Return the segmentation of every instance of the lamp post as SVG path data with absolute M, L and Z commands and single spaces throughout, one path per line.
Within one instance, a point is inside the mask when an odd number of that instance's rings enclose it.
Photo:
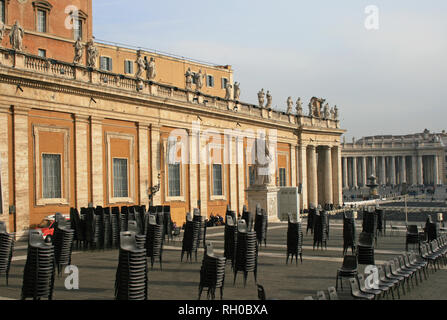
M 149 202 L 149 206 L 153 206 L 153 198 L 156 193 L 159 192 L 160 188 L 160 173 L 158 173 L 158 184 L 154 186 L 150 187 L 149 192 L 150 190 L 150 194 L 148 194 Z

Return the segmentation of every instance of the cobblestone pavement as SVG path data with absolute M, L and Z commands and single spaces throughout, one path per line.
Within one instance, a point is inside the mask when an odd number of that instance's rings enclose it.
M 313 236 L 305 231 L 303 263 L 286 264 L 286 242 L 287 224 L 271 224 L 269 228 L 267 246 L 260 248 L 258 263 L 258 283 L 264 286 L 268 298 L 283 300 L 301 300 L 310 295 L 315 295 L 316 291 L 323 290 L 335 285 L 336 273 L 343 261 L 342 248 L 343 242 L 341 221 L 331 220 L 330 235 L 327 249 L 312 250 Z M 74 251 L 72 257 L 72 264 L 78 266 L 80 275 L 79 290 L 66 290 L 64 284 L 66 274 L 56 278 L 54 296 L 54 300 L 114 300 L 114 286 L 118 257 L 118 250 L 103 250 L 101 251 Z M 165 244 L 163 255 L 163 270 L 161 271 L 157 261 L 149 274 L 149 300 L 196 300 L 198 296 L 198 288 L 203 248 L 198 252 L 198 261 L 180 261 L 181 251 L 181 237 Z M 26 245 L 17 242 L 7 288 L 4 276 L 0 277 L 0 299 L 20 299 L 23 271 L 26 259 Z M 447 270 L 440 270 L 430 274 L 429 279 L 421 283 L 401 298 L 411 300 L 447 299 Z M 234 277 L 230 265 L 227 264 L 223 300 L 257 300 L 257 290 L 253 273 L 249 274 L 247 283 L 244 288 L 242 272 L 238 274 L 234 286 L 233 281 Z M 405 233 L 401 229 L 390 235 L 380 237 L 375 252 L 376 263 L 380 264 L 403 252 L 405 248 Z M 208 228 L 207 239 L 212 241 L 218 254 L 223 255 L 223 227 Z M 340 297 L 350 299 L 349 292 L 341 292 Z M 363 271 L 365 266 L 361 265 L 358 271 Z M 205 291 L 201 299 L 207 299 Z M 349 285 L 344 281 L 345 291 Z

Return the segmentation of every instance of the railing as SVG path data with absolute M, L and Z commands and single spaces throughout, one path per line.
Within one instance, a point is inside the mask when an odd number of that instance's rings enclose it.
M 117 89 L 136 92 L 140 94 L 151 94 L 184 102 L 191 102 L 190 97 L 184 89 L 146 81 L 122 75 L 98 70 L 55 60 L 40 57 L 7 49 L 0 48 L 0 55 L 2 55 L 3 66 L 19 69 L 29 70 L 38 73 L 48 74 L 53 76 L 74 79 L 88 83 L 109 87 L 114 87 Z M 263 117 L 290 125 L 289 115 L 282 112 L 262 110 L 247 103 L 232 101 L 227 101 L 221 98 L 200 94 L 202 98 L 196 99 L 197 95 L 194 91 L 194 103 L 198 103 L 222 110 L 227 110 L 229 106 L 237 107 L 238 114 L 259 118 Z M 307 117 L 308 116 L 293 116 L 297 118 L 296 124 L 312 127 L 338 128 L 339 124 L 338 121 Z M 141 82 L 146 84 L 141 87 Z M 11 55 L 14 59 L 8 58 Z

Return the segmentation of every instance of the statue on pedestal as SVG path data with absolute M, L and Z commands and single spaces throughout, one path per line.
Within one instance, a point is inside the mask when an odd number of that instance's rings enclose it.
M 93 39 L 92 39 L 88 42 L 87 47 L 87 66 L 93 68 L 97 67 L 96 66 L 96 63 L 99 53 L 97 48 L 95 44 Z
M 324 119 L 329 119 L 330 117 L 329 104 L 326 104 L 324 107 L 323 111 L 323 115 Z
M 272 104 L 272 97 L 269 91 L 268 90 L 266 96 L 267 102 L 266 107 L 267 109 L 271 108 Z
M 265 96 L 264 89 L 262 89 L 259 93 L 258 91 L 258 95 L 259 107 L 262 108 L 264 107 L 264 102 Z
M 13 50 L 22 51 L 22 43 L 24 35 L 24 31 L 22 27 L 20 25 L 18 21 L 16 21 L 14 25 L 12 27 L 10 31 L 9 38 L 10 36 L 10 43 L 12 47 Z
M 287 102 L 287 114 L 291 114 L 292 112 L 293 107 L 294 103 L 292 99 L 292 97 L 288 97 Z
M 196 90 L 199 91 L 203 88 L 203 82 L 204 74 L 203 76 L 202 71 L 200 68 L 199 73 L 196 74 Z
M 188 90 L 192 90 L 193 79 L 193 75 L 190 68 L 189 67 L 185 75 L 186 79 L 186 89 Z
M 232 94 L 232 88 L 233 86 L 228 82 L 226 85 L 226 93 L 225 100 L 231 100 L 233 95 Z
M 1 43 L 4 37 L 6 30 L 4 23 L 0 20 L 0 46 L 1 44 Z
M 257 138 L 254 145 L 254 149 L 255 159 L 253 167 L 254 177 L 254 185 L 259 186 L 268 186 L 272 184 L 272 179 L 270 170 L 270 166 L 273 160 L 272 155 L 269 148 L 270 143 L 268 137 L 266 137 L 264 133 L 260 133 L 260 138 Z
M 237 82 L 235 82 L 234 85 L 234 99 L 235 101 L 239 101 L 240 97 L 240 84 Z
M 76 65 L 81 63 L 81 60 L 83 56 L 83 45 L 79 38 L 73 46 L 75 51 L 75 53 L 73 63 Z
M 145 66 L 148 80 L 153 80 L 156 76 L 156 69 L 155 60 L 152 56 L 149 61 L 148 61 L 146 57 L 145 58 Z
M 136 66 L 137 64 L 137 70 L 135 74 L 135 77 L 140 80 L 142 79 L 142 76 L 146 66 L 144 58 L 143 58 L 140 50 L 138 50 L 137 53 Z
M 297 102 L 296 103 L 296 111 L 298 116 L 302 116 L 303 112 L 302 104 L 301 99 L 302 98 L 298 98 Z

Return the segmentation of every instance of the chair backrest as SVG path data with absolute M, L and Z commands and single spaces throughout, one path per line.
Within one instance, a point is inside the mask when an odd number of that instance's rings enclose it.
M 418 234 L 418 226 L 416 225 L 408 225 L 407 228 L 408 233 L 413 234 Z
M 343 261 L 343 269 L 356 270 L 358 266 L 357 257 L 356 255 L 345 255 Z
M 359 285 L 360 289 L 363 290 L 365 289 L 365 276 L 364 278 L 363 274 L 358 274 L 357 278 Z
M 238 232 L 243 233 L 247 233 L 247 225 L 244 219 L 240 219 L 238 222 Z
M 335 287 L 330 287 L 328 288 L 329 298 L 331 300 L 339 300 L 339 298 Z
M 369 246 L 372 247 L 373 245 L 374 239 L 374 235 L 371 233 L 361 232 L 359 236 L 359 245 L 365 246 Z
M 351 291 L 353 294 L 357 294 L 360 293 L 359 287 L 356 278 L 350 278 L 349 281 L 350 281 Z
M 121 232 L 120 235 L 120 247 L 122 250 L 131 251 L 135 250 L 137 249 L 136 240 L 136 233 L 131 231 L 127 231 L 125 232 Z

